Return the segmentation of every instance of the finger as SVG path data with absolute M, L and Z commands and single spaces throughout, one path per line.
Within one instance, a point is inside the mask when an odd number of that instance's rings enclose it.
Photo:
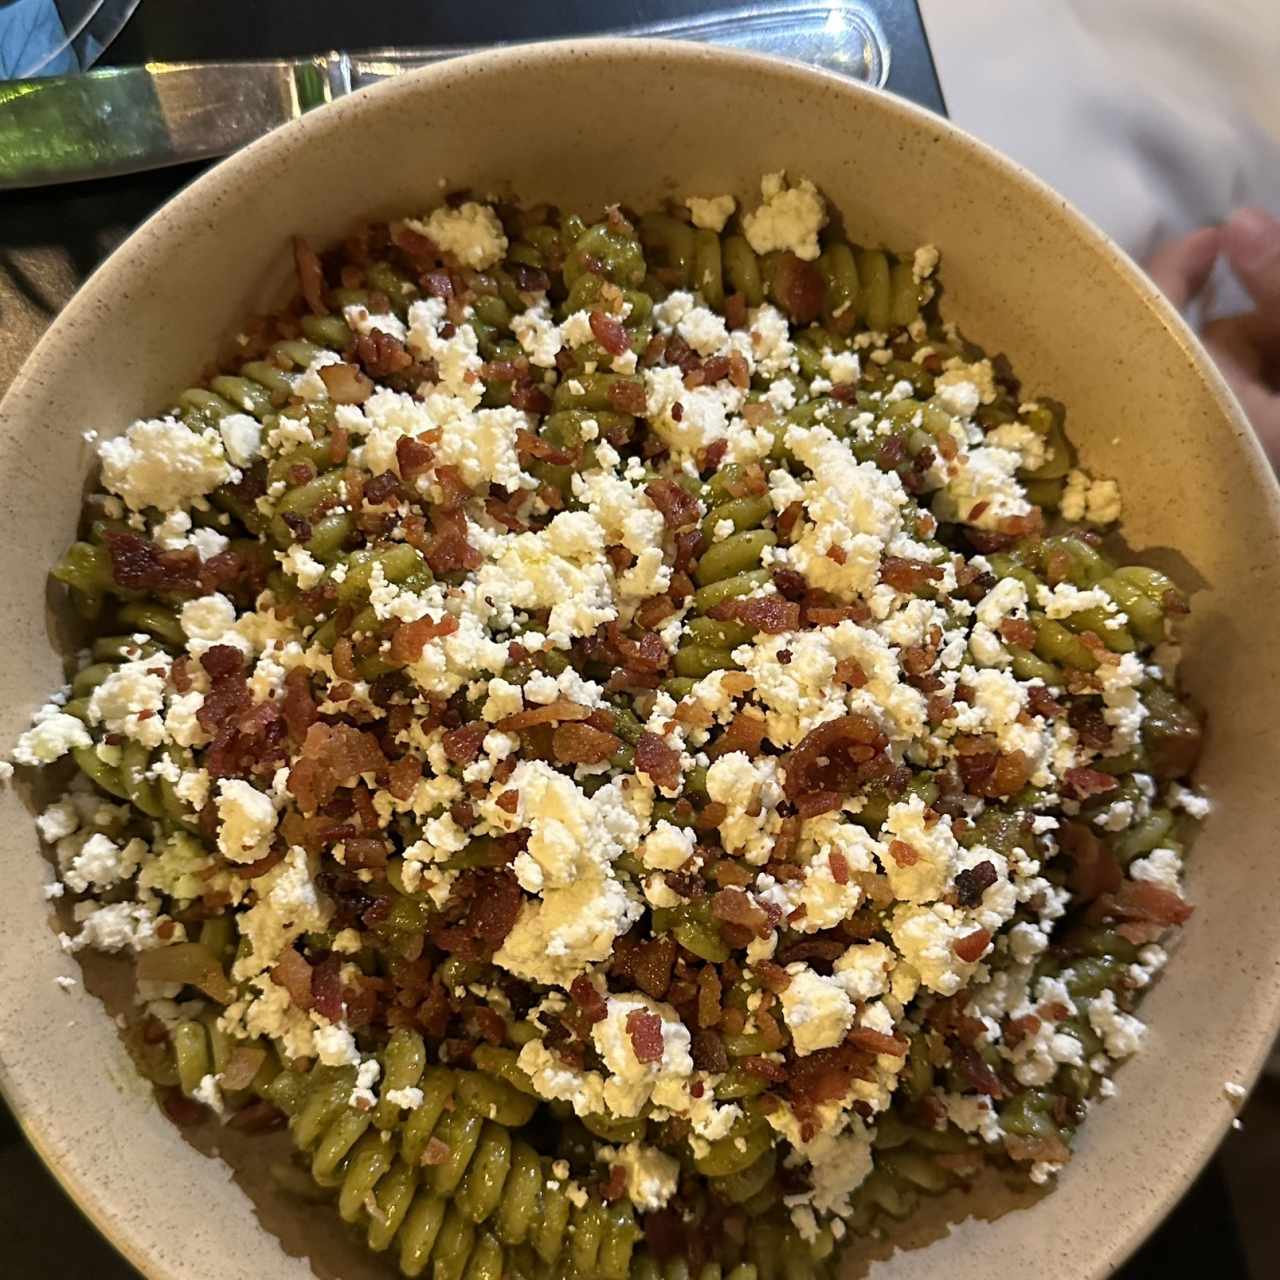
M 1181 309 L 1204 287 L 1221 247 L 1221 230 L 1216 227 L 1205 227 L 1189 234 L 1166 242 L 1156 249 L 1146 263 L 1147 271 L 1156 285 L 1166 295 L 1176 308 Z
M 1259 208 L 1245 208 L 1235 211 L 1222 229 L 1222 247 L 1238 279 L 1263 314 L 1272 317 L 1280 313 L 1280 221 Z
M 1252 381 L 1261 381 L 1266 363 L 1263 352 L 1259 344 L 1253 314 L 1228 317 L 1212 321 L 1204 326 L 1201 336 L 1205 346 L 1231 383 L 1233 375 Z
M 1205 345 L 1237 399 L 1273 465 L 1280 469 L 1280 396 L 1256 376 L 1256 350 L 1240 327 L 1231 327 L 1230 321 L 1215 322 L 1204 335 Z

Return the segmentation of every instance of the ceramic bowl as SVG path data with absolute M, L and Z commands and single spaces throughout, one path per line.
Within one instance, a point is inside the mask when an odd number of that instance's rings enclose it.
M 340 102 L 278 131 L 208 172 L 143 225 L 95 274 L 57 320 L 18 376 L 0 412 L 0 544 L 8 549 L 0 589 L 8 658 L 0 667 L 0 744 L 6 749 L 63 674 L 63 624 L 45 574 L 72 536 L 93 455 L 81 432 L 118 433 L 190 381 L 245 315 L 279 299 L 290 272 L 289 235 L 330 242 L 359 216 L 421 210 L 455 187 L 589 208 L 613 199 L 644 207 L 671 193 L 754 195 L 760 173 L 784 168 L 817 181 L 856 242 L 905 247 L 931 242 L 943 251 L 944 312 L 990 351 L 1006 351 L 1029 391 L 1061 399 L 1085 465 L 1123 482 L 1126 538 L 1142 560 L 1174 568 L 1195 592 L 1184 677 L 1209 714 L 1209 741 L 1200 776 L 1215 809 L 1190 866 L 1190 894 L 1197 908 L 1165 977 L 1144 1006 L 1151 1047 L 1119 1073 L 1119 1097 L 1094 1113 L 1055 1192 L 994 1219 L 962 1219 L 957 1205 L 924 1234 L 928 1244 L 849 1262 L 849 1274 L 982 1280 L 1001 1274 L 1077 1280 L 1109 1274 L 1171 1207 L 1218 1143 L 1232 1116 L 1223 1082 L 1250 1083 L 1275 1032 L 1280 1001 L 1280 863 L 1273 851 L 1280 707 L 1280 518 L 1276 485 L 1235 403 L 1188 329 L 1121 252 L 1049 188 L 937 117 L 847 80 L 740 53 L 662 42 L 595 41 L 507 49 L 442 64 Z M 91 1220 L 152 1280 L 290 1280 L 310 1274 L 383 1275 L 331 1228 L 332 1211 L 266 1193 L 262 1148 L 233 1151 L 239 1181 L 169 1124 L 135 1074 L 109 1014 L 83 986 L 66 995 L 53 979 L 76 968 L 57 944 L 30 812 L 37 800 L 19 782 L 0 791 L 7 910 L 0 936 L 0 1084 L 30 1139 Z M 90 987 L 119 982 L 108 965 Z

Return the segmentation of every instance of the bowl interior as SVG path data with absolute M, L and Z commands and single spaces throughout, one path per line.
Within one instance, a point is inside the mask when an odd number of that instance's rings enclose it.
M 656 42 L 599 41 L 501 51 L 442 65 L 338 104 L 273 135 L 209 173 L 153 218 L 96 274 L 38 347 L 0 410 L 0 534 L 10 553 L 0 592 L 12 658 L 0 667 L 0 741 L 9 744 L 62 676 L 61 622 L 47 595 L 46 570 L 70 539 L 92 456 L 81 432 L 115 433 L 171 398 L 245 316 L 271 302 L 289 274 L 288 236 L 331 241 L 362 216 L 420 209 L 458 188 L 594 209 L 613 199 L 641 206 L 673 193 L 753 195 L 760 173 L 784 168 L 813 178 L 840 212 L 851 240 L 903 248 L 931 241 L 941 249 L 946 314 L 991 351 L 1007 352 L 1027 389 L 1063 400 L 1085 464 L 1123 482 L 1127 539 L 1142 559 L 1179 565 L 1183 583 L 1196 588 L 1185 678 L 1210 715 L 1210 744 L 1201 774 L 1216 807 L 1189 874 L 1197 911 L 1166 977 L 1144 1007 L 1152 1047 L 1119 1074 L 1120 1096 L 1094 1116 L 1056 1193 L 993 1222 L 963 1221 L 934 1232 L 931 1246 L 874 1264 L 874 1274 L 979 1280 L 997 1256 L 1009 1274 L 1030 1270 L 1048 1280 L 1107 1274 L 1170 1206 L 1223 1133 L 1231 1115 L 1222 1082 L 1250 1080 L 1276 1027 L 1280 870 L 1269 849 L 1280 660 L 1269 638 L 1280 626 L 1277 489 L 1237 409 L 1187 331 L 1120 254 L 1050 191 L 937 118 L 843 80 L 743 54 Z M 0 939 L 0 1082 L 32 1139 L 89 1214 L 148 1276 L 170 1280 L 279 1280 L 311 1274 L 308 1262 L 283 1254 L 243 1190 L 161 1118 L 96 1000 L 56 989 L 53 976 L 75 970 L 54 939 L 25 787 L 0 793 L 10 907 Z M 267 1198 L 272 1225 L 284 1218 L 291 1252 L 319 1239 L 328 1213 Z M 264 1183 L 264 1157 L 238 1157 L 250 1181 Z M 352 1255 L 344 1274 L 386 1274 Z

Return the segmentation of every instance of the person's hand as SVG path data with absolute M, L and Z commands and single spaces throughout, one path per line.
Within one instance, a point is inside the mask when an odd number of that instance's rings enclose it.
M 1208 322 L 1201 337 L 1244 409 L 1274 465 L 1280 466 L 1280 221 L 1259 209 L 1239 209 L 1221 226 L 1202 229 L 1161 246 L 1146 264 L 1152 279 L 1180 310 L 1202 290 L 1219 255 L 1223 254 L 1256 307 L 1252 312 Z

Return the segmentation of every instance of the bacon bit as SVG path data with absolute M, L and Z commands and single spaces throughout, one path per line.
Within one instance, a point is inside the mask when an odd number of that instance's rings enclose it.
M 555 729 L 552 740 L 552 753 L 559 763 L 593 765 L 609 759 L 621 746 L 621 740 L 612 733 L 582 723 L 566 723 Z
M 967 744 L 957 741 L 958 767 L 966 788 L 973 794 L 989 798 L 995 798 L 1014 794 L 1025 786 L 1031 772 L 1031 762 L 1024 753 L 1017 751 L 1006 753 L 983 749 L 983 739 L 970 739 Z M 957 686 L 957 696 L 961 689 Z
M 322 1016 L 335 1023 L 343 1020 L 344 1006 L 341 978 L 341 956 L 330 953 L 315 966 L 312 976 L 312 1008 Z
M 407 801 L 413 794 L 422 775 L 420 761 L 411 756 L 405 756 L 391 764 L 388 769 L 388 789 L 395 798 L 401 801 Z
M 646 397 L 644 385 L 638 381 L 620 379 L 609 383 L 607 393 L 610 409 L 616 412 L 637 415 L 644 414 L 646 406 Z
M 524 458 L 534 458 L 556 465 L 575 465 L 580 459 L 580 451 L 576 449 L 567 449 L 557 446 L 521 427 L 516 434 L 517 452 Z
M 766 719 L 758 712 L 749 708 L 743 708 L 735 716 L 725 731 L 715 743 L 707 749 L 707 754 L 713 758 L 736 751 L 742 751 L 749 757 L 755 757 L 760 753 L 766 730 Z M 676 718 L 682 720 L 681 712 L 678 707 Z
M 603 349 L 613 356 L 621 356 L 630 349 L 629 343 L 624 326 L 620 320 L 600 310 L 592 310 L 589 315 L 589 322 L 592 333 L 596 340 Z
M 805 793 L 794 801 L 798 816 L 808 820 L 839 809 L 841 805 L 841 792 L 834 790 L 825 790 Z
M 443 1165 L 448 1159 L 451 1153 L 450 1146 L 438 1138 L 433 1136 L 428 1141 L 421 1157 L 421 1162 L 423 1166 L 431 1167 Z
M 1061 1164 L 1070 1161 L 1071 1151 L 1058 1136 L 1052 1135 L 1029 1137 L 1004 1132 L 1003 1141 L 1006 1152 L 1012 1160 L 1022 1163 L 1029 1162 L 1041 1162 L 1055 1164 Z
M 1000 624 L 999 631 L 1002 638 L 1010 645 L 1029 651 L 1033 649 L 1037 638 L 1037 632 L 1035 626 L 1026 619 L 1010 618 L 1004 618 Z
M 1070 1016 L 1071 1011 L 1066 1005 L 1059 1001 L 1054 1001 L 1039 1006 L 1041 1012 L 1048 1021 L 1059 1022 L 1064 1020 Z
M 862 1050 L 879 1055 L 883 1054 L 904 1058 L 909 1048 L 908 1042 L 904 1039 L 865 1027 L 856 1027 L 851 1030 L 846 1038 L 847 1042 Z
M 722 994 L 722 987 L 719 975 L 713 965 L 704 965 L 699 974 L 698 980 L 697 1023 L 700 1028 L 708 1028 L 716 1026 L 721 1020 L 723 1013 L 721 1004 Z
M 540 724 L 587 720 L 591 714 L 590 708 L 566 699 L 558 699 L 548 704 L 529 708 L 505 718 L 493 726 L 504 733 L 513 733 Z M 489 726 L 482 726 L 487 730 Z
M 1084 800 L 1094 796 L 1108 793 L 1118 786 L 1117 780 L 1111 775 L 1090 768 L 1078 767 L 1067 770 L 1064 777 L 1067 789 L 1078 799 Z
M 389 654 L 391 662 L 406 665 L 419 661 L 427 642 L 453 634 L 458 630 L 459 625 L 457 617 L 447 614 L 437 621 L 428 616 L 398 626 L 391 636 Z
M 646 773 L 656 786 L 671 791 L 679 786 L 681 777 L 680 754 L 654 733 L 644 731 L 635 745 L 635 771 Z
M 413 363 L 413 359 L 401 341 L 389 334 L 375 328 L 368 334 L 356 335 L 354 346 L 355 355 L 366 373 L 372 378 L 385 378 L 409 368 Z
M 788 1072 L 785 1065 L 772 1059 L 757 1055 L 749 1055 L 739 1059 L 739 1065 L 747 1071 L 772 1083 L 784 1083 L 788 1078 Z
M 999 1078 L 976 1049 L 968 1045 L 952 1048 L 952 1060 L 955 1067 L 976 1091 L 994 1099 L 1002 1099 L 1005 1094 L 1005 1089 Z
M 839 885 L 846 885 L 849 881 L 849 866 L 845 855 L 839 850 L 831 849 L 828 854 L 828 859 L 833 881 Z
M 518 790 L 508 790 L 499 795 L 495 801 L 496 806 L 509 814 L 514 814 L 518 811 L 520 797 Z
M 759 904 L 739 888 L 729 887 L 718 890 L 711 899 L 711 914 L 716 919 L 745 927 L 760 936 L 767 934 L 771 926 L 768 916 Z
M 865 716 L 853 714 L 825 722 L 808 733 L 792 752 L 787 763 L 784 789 L 788 799 L 797 804 L 805 795 L 818 792 L 847 791 L 864 779 L 881 774 L 880 761 L 888 741 L 874 723 Z
M 1166 927 L 1181 925 L 1193 914 L 1193 907 L 1178 894 L 1150 881 L 1126 880 L 1116 892 L 1100 899 L 1090 911 L 1090 917 L 1115 918 L 1128 922 L 1145 923 Z
M 845 1043 L 833 1048 L 816 1051 L 796 1060 L 791 1066 L 788 1083 L 793 1106 L 798 1104 L 805 1110 L 810 1110 L 826 1102 L 834 1101 L 847 1095 L 852 1079 L 874 1079 L 875 1067 L 873 1058 L 852 1044 Z
M 904 868 L 912 866 L 918 863 L 920 859 L 919 853 L 910 843 L 897 839 L 892 839 L 889 845 L 889 853 L 897 865 Z
M 466 897 L 466 915 L 457 923 L 436 931 L 433 941 L 443 949 L 471 958 L 487 958 L 499 948 L 515 923 L 524 899 L 520 886 L 510 869 L 478 869 L 468 873 L 455 884 L 454 894 Z
M 658 1015 L 642 1009 L 635 1009 L 627 1014 L 625 1026 L 638 1062 L 642 1064 L 650 1064 L 660 1062 L 663 1056 L 663 1043 L 662 1020 Z
M 837 662 L 834 673 L 835 680 L 856 689 L 864 687 L 868 683 L 868 678 L 863 668 L 856 658 L 846 657 Z
M 281 705 L 283 715 L 290 739 L 296 746 L 302 743 L 310 726 L 318 720 L 318 712 L 310 690 L 310 675 L 306 667 L 294 667 L 285 675 L 284 694 Z
M 204 1122 L 210 1114 L 204 1106 L 186 1097 L 176 1087 L 164 1093 L 161 1107 L 165 1114 L 174 1124 L 184 1128 L 193 1127 Z
M 105 539 L 112 566 L 112 577 L 116 584 L 130 590 L 172 592 L 180 594 L 191 594 L 198 590 L 200 566 L 198 553 L 192 548 L 176 551 L 164 551 L 154 544 L 132 533 L 107 532 Z
M 294 262 L 300 290 L 311 312 L 316 315 L 325 315 L 329 312 L 324 300 L 324 279 L 323 268 L 318 256 L 305 239 L 295 236 L 293 240 Z
M 984 953 L 991 940 L 991 934 L 985 929 L 978 929 L 956 940 L 953 944 L 952 949 L 957 958 L 966 963 L 976 962 Z
M 673 531 L 683 529 L 696 523 L 702 512 L 702 505 L 698 499 L 673 480 L 663 478 L 650 482 L 645 489 L 646 495 L 663 516 L 665 525 Z
M 772 405 L 765 401 L 758 401 L 746 404 L 741 411 L 741 415 L 746 423 L 753 428 L 761 426 L 774 420 L 777 416 L 777 412 Z
M 1061 849 L 1072 863 L 1066 882 L 1075 896 L 1085 903 L 1091 902 L 1103 895 L 1115 892 L 1124 882 L 1123 873 L 1115 857 L 1087 823 L 1075 822 L 1064 822 L 1057 834 Z
M 385 867 L 389 850 L 386 841 L 377 836 L 348 836 L 346 842 L 346 858 L 348 867 L 359 869 L 363 867 Z
M 989 861 L 983 861 L 972 867 L 961 871 L 955 876 L 954 887 L 958 904 L 963 907 L 975 907 L 980 903 L 986 890 L 997 882 L 998 876 L 995 866 Z
M 1019 1017 L 1007 1019 L 1004 1030 L 1004 1040 L 1011 1048 L 1015 1047 L 1025 1039 L 1037 1034 L 1042 1024 L 1041 1018 L 1034 1014 L 1027 1014 Z
M 769 596 L 755 597 L 747 599 L 737 598 L 724 601 L 709 610 L 709 616 L 719 620 L 738 620 L 758 631 L 768 634 L 778 634 L 798 629 L 800 622 L 800 604 L 786 600 L 780 593 Z
M 723 307 L 726 323 L 731 330 L 740 329 L 746 327 L 748 306 L 746 296 L 739 292 L 729 293 L 725 298 Z
M 665 934 L 647 941 L 634 950 L 631 967 L 632 979 L 640 990 L 654 999 L 663 999 L 667 994 L 671 983 L 672 973 L 678 950 L 675 940 Z
M 607 999 L 595 986 L 586 974 L 581 974 L 573 979 L 569 993 L 572 1000 L 583 1013 L 589 1022 L 593 1024 L 602 1021 L 607 1015 Z
M 442 739 L 442 746 L 446 756 L 451 762 L 465 766 L 474 763 L 480 753 L 484 738 L 493 727 L 483 722 L 470 724 L 446 732 Z
M 924 589 L 941 578 L 944 574 L 942 568 L 935 565 L 894 556 L 885 556 L 881 562 L 880 581 L 905 593 L 913 593 Z
M 387 768 L 387 761 L 375 737 L 346 724 L 329 725 L 315 722 L 309 728 L 299 757 L 292 766 L 289 785 L 303 812 L 314 812 L 331 798 L 339 788 L 352 785 L 359 775 L 366 772 L 377 773 Z
M 302 1012 L 306 1012 L 312 1008 L 312 967 L 298 951 L 290 947 L 283 951 L 271 972 L 271 980 L 286 990 L 293 1005 Z
M 758 960 L 752 966 L 753 971 L 767 990 L 775 994 L 780 994 L 789 988 L 791 981 L 791 977 L 781 965 L 769 960 Z
M 374 384 L 357 366 L 345 363 L 335 363 L 321 367 L 319 373 L 330 399 L 337 404 L 362 404 L 373 394 Z
M 826 286 L 822 275 L 815 263 L 804 261 L 791 252 L 784 252 L 777 261 L 773 275 L 773 291 L 781 307 L 797 325 L 807 325 L 818 319 L 825 299 Z
M 601 1199 L 608 1204 L 620 1200 L 626 1195 L 627 1185 L 627 1170 L 622 1164 L 610 1165 L 607 1179 L 600 1185 L 599 1192 Z
M 283 1128 L 287 1122 L 287 1116 L 272 1104 L 260 1099 L 256 1099 L 239 1109 L 227 1122 L 228 1127 L 240 1132 L 262 1134 Z
M 1065 709 L 1063 705 L 1055 700 L 1044 685 L 1028 685 L 1027 692 L 1029 709 L 1035 714 L 1048 719 L 1058 719 L 1064 714 Z

